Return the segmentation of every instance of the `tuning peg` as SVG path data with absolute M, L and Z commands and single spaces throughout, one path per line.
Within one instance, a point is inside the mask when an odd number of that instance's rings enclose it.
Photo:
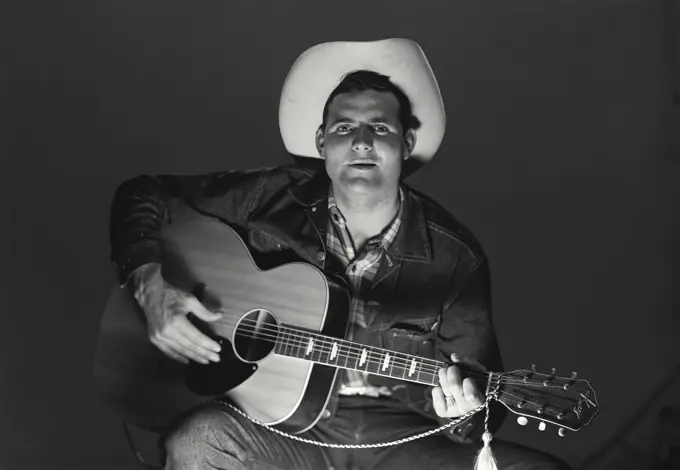
M 572 371 L 571 377 L 571 381 L 570 383 L 566 383 L 563 385 L 563 389 L 566 390 L 568 390 L 571 384 L 575 380 L 577 376 L 577 372 L 576 371 Z
M 519 416 L 517 419 L 517 423 L 522 426 L 524 426 L 528 423 L 528 419 L 527 418 L 523 416 Z
M 536 369 L 536 365 L 534 364 L 532 364 L 531 368 L 534 373 L 538 373 Z
M 546 386 L 548 385 L 555 376 L 556 372 L 556 368 L 552 368 L 552 371 L 550 375 L 543 381 L 543 385 Z
M 564 427 L 563 429 L 562 427 L 558 429 L 558 434 L 560 437 L 564 437 L 566 435 L 566 431 Z
M 546 428 L 546 423 L 542 421 L 541 421 L 538 426 L 538 428 L 540 431 L 544 431 Z

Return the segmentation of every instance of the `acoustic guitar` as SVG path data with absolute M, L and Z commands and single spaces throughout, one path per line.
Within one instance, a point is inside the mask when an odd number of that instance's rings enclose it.
M 440 361 L 361 344 L 346 340 L 349 298 L 345 285 L 304 262 L 289 262 L 267 269 L 260 269 L 239 233 L 221 220 L 185 208 L 181 213 L 173 212 L 173 220 L 162 231 L 163 260 L 161 273 L 168 282 L 197 296 L 208 309 L 225 313 L 218 322 L 208 323 L 192 320 L 196 326 L 221 344 L 221 362 L 204 365 L 194 362 L 184 365 L 165 356 L 149 340 L 143 313 L 128 287 L 113 286 L 102 318 L 95 357 L 95 381 L 102 400 L 123 420 L 148 430 L 161 431 L 178 415 L 207 400 L 220 397 L 232 403 L 248 415 L 270 426 L 295 434 L 308 430 L 319 420 L 328 401 L 340 369 L 351 369 L 430 386 L 438 384 L 438 369 L 449 365 Z M 586 380 L 560 376 L 538 372 L 533 368 L 505 373 L 473 370 L 467 371 L 525 424 L 528 417 L 540 420 L 539 429 L 544 429 L 547 422 L 559 426 L 559 434 L 564 436 L 565 430 L 578 431 L 589 423 L 599 410 L 595 393 Z

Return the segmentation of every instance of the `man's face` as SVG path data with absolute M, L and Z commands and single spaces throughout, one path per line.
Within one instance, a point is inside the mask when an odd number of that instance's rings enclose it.
M 324 160 L 327 172 L 333 182 L 348 193 L 360 194 L 373 193 L 377 196 L 391 194 L 398 186 L 402 163 L 410 154 L 415 144 L 415 132 L 411 130 L 404 134 L 399 118 L 399 103 L 392 93 L 368 90 L 343 93 L 336 96 L 329 105 L 325 129 L 319 129 L 316 137 L 317 149 Z

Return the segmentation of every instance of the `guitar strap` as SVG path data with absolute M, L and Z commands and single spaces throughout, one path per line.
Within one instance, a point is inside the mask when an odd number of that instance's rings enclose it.
M 261 422 L 245 413 L 241 410 L 230 403 L 219 399 L 212 400 L 216 403 L 227 406 L 254 423 L 259 425 L 271 431 L 288 438 L 305 443 L 324 447 L 339 448 L 349 448 L 354 449 L 369 448 L 386 447 L 416 440 L 444 430 L 460 423 L 483 409 L 487 409 L 487 417 L 485 424 L 488 420 L 488 404 L 492 397 L 490 394 L 483 404 L 452 421 L 432 430 L 397 440 L 383 443 L 365 444 L 335 444 L 311 440 L 292 435 Z

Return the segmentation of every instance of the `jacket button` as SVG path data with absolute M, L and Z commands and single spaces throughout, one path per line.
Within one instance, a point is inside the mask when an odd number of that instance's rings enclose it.
M 317 259 L 320 261 L 324 261 L 325 257 L 325 253 L 321 250 L 320 249 L 317 253 Z
M 330 418 L 331 414 L 330 410 L 326 409 L 324 409 L 322 413 L 322 417 L 323 419 L 327 419 Z

